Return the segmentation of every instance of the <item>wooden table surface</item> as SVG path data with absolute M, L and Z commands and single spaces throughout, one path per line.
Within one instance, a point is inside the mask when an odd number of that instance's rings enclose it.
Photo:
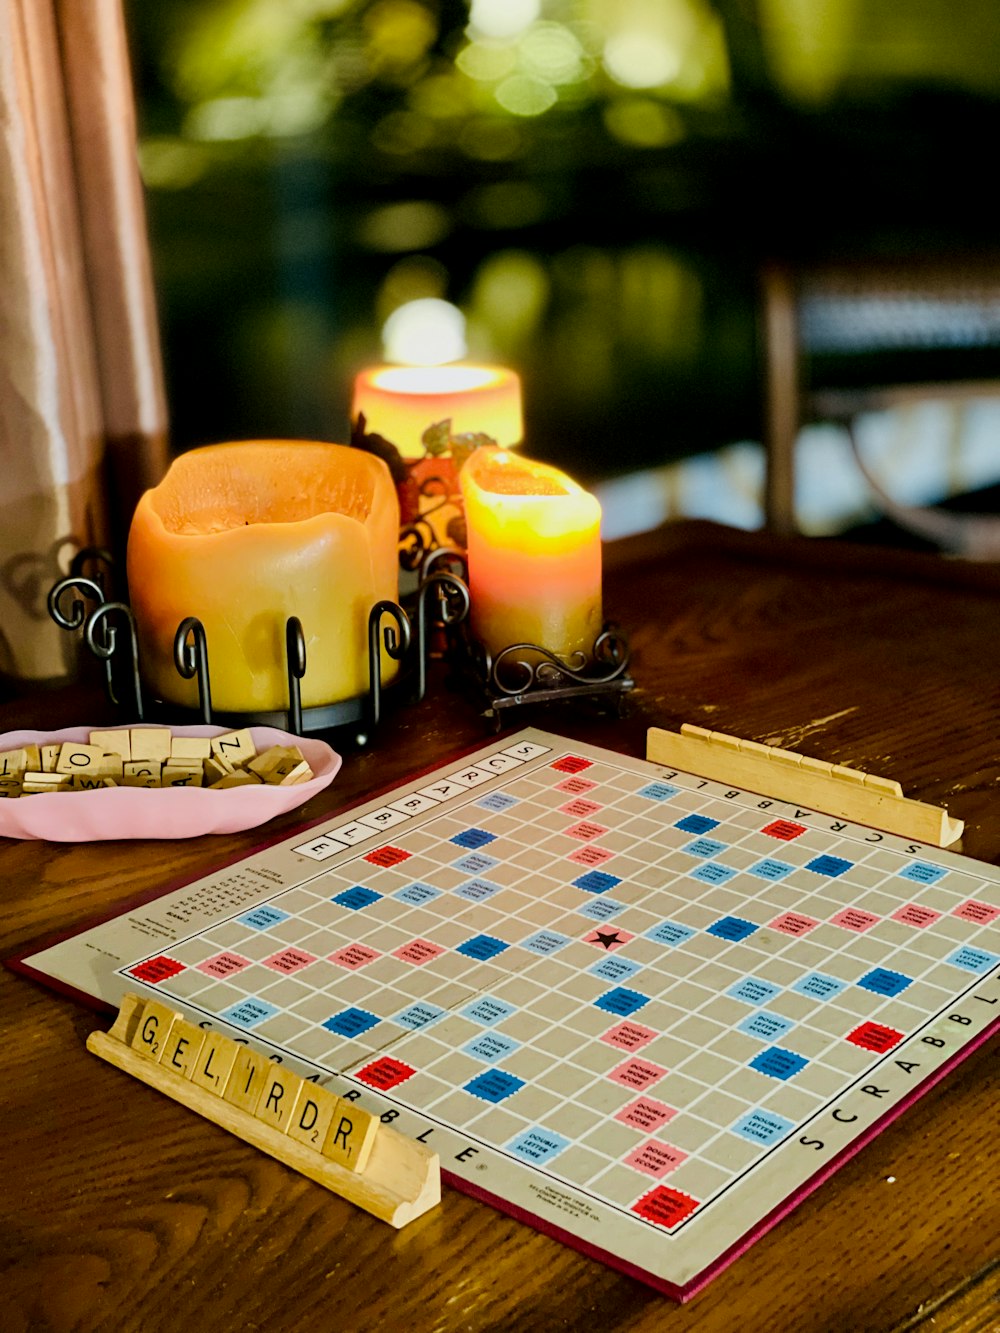
M 397 1233 L 85 1052 L 95 1015 L 4 969 L 0 973 L 0 1326 L 5 1330 L 426 1330 L 833 1331 L 1000 1330 L 999 1042 L 986 1043 L 684 1307 L 449 1188 L 440 1208 Z M 513 719 L 641 757 L 647 726 L 691 722 L 896 777 L 909 796 L 945 806 L 966 822 L 963 852 L 1000 862 L 1000 677 L 997 660 L 1000 572 L 922 557 L 728 532 L 707 524 L 686 524 L 608 551 L 604 605 L 631 638 L 636 691 L 629 719 L 563 709 L 517 711 Z M 168 843 L 122 841 L 80 845 L 0 840 L 4 959 L 45 934 L 71 929 L 147 891 L 247 851 L 262 835 L 252 832 Z M 369 750 L 347 754 L 340 778 L 302 809 L 267 826 L 274 835 L 346 806 L 489 737 L 474 709 L 435 681 L 424 703 L 389 716 Z M 0 729 L 97 724 L 115 719 L 92 684 L 24 694 L 0 703 Z

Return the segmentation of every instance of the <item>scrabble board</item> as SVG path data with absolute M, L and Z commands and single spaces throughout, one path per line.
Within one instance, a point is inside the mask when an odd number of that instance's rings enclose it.
M 439 1150 L 444 1179 L 679 1299 L 688 1297 L 997 1028 L 1000 1018 L 1000 868 L 701 778 L 529 728 L 65 941 L 20 960 L 24 971 L 116 1006 L 125 990 L 163 997 L 195 1018 L 241 1038 Z

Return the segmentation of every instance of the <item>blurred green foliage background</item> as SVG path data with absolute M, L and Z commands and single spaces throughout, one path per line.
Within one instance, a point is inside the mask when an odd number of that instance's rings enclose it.
M 380 327 L 395 307 L 422 296 L 444 297 L 466 314 L 470 357 L 511 365 L 524 376 L 527 447 L 589 481 L 761 434 L 755 274 L 771 255 L 906 254 L 996 243 L 992 150 L 1000 127 L 1000 5 L 990 0 L 474 0 L 362 0 L 161 0 L 129 7 L 142 130 L 141 160 L 148 196 L 175 447 L 258 435 L 346 440 L 351 381 L 358 367 L 381 360 Z

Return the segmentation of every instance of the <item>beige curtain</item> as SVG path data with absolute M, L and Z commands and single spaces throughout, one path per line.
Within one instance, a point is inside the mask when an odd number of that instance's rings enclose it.
M 134 108 L 120 0 L 0 0 L 0 674 L 31 680 L 58 678 L 70 671 L 73 641 L 48 621 L 46 592 L 82 544 L 123 544 L 137 494 L 159 479 L 166 462 L 166 417 L 142 197 L 136 164 Z

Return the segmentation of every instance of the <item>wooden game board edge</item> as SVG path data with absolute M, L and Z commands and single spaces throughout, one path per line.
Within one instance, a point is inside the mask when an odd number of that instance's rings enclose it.
M 140 1055 L 109 1034 L 98 1030 L 87 1038 L 88 1051 L 181 1104 L 399 1230 L 440 1202 L 440 1178 L 438 1154 L 385 1125 L 379 1127 L 366 1168 L 359 1172 L 350 1171 L 224 1101 L 220 1096 L 198 1087 L 144 1055 Z
M 756 746 L 753 751 L 737 749 L 732 737 L 725 738 L 726 744 L 715 740 L 717 733 L 685 734 L 651 726 L 647 734 L 647 759 L 776 799 L 797 802 L 826 814 L 945 849 L 959 839 L 965 825 L 939 807 L 869 788 L 860 781 L 845 781 L 833 774 L 833 765 L 826 765 L 828 771 L 784 761 L 781 752 L 772 752 L 770 747 Z

